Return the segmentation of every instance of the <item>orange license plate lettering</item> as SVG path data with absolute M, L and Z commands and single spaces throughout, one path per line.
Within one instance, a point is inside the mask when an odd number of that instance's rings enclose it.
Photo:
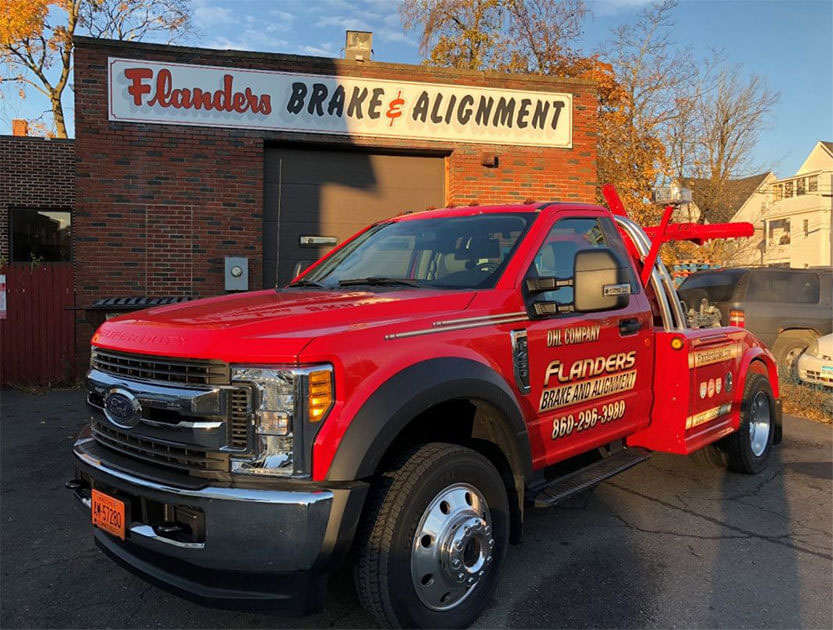
M 91 500 L 91 516 L 93 525 L 123 540 L 125 539 L 125 503 L 109 495 L 93 489 Z

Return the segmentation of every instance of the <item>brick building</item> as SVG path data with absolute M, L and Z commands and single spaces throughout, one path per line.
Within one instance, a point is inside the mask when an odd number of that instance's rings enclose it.
M 72 218 L 75 201 L 75 141 L 28 137 L 26 121 L 15 121 L 13 126 L 15 136 L 0 136 L 0 277 L 4 300 L 0 299 L 0 384 L 10 383 L 47 386 L 73 379 L 76 353 L 72 258 Z
M 74 173 L 75 151 L 74 141 L 16 135 L 12 136 L 0 136 L 0 261 L 15 262 L 11 249 L 12 240 L 10 232 L 16 224 L 21 229 L 33 222 L 26 217 L 43 217 L 45 213 L 68 213 L 73 209 L 75 200 Z M 31 262 L 28 255 L 16 262 Z M 19 254 L 24 243 L 20 243 Z
M 596 86 L 584 81 L 434 69 L 420 66 L 234 51 L 223 51 L 77 38 L 75 53 L 76 176 L 77 200 L 73 220 L 76 302 L 81 307 L 99 298 L 117 296 L 208 296 L 224 292 L 228 257 L 243 258 L 250 290 L 290 280 L 296 263 L 317 258 L 328 248 L 370 222 L 406 211 L 451 205 L 522 201 L 526 199 L 593 201 L 596 189 Z M 79 357 L 86 355 L 91 328 L 82 324 L 77 334 Z

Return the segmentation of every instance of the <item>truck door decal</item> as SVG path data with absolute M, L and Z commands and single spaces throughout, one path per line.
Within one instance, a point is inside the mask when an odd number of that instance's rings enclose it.
M 547 367 L 544 379 L 544 386 L 539 405 L 539 412 L 546 412 L 563 406 L 577 404 L 631 390 L 636 385 L 637 369 L 632 369 L 636 361 L 636 351 L 630 351 L 592 358 L 575 360 L 570 369 L 566 370 L 564 364 L 558 360 L 551 361 Z M 556 377 L 558 384 L 554 387 L 549 387 L 552 377 Z

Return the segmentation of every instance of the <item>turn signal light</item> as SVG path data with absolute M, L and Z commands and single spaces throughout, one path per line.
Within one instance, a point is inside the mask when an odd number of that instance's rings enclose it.
M 734 309 L 729 311 L 729 324 L 733 326 L 741 327 L 745 327 L 745 312 L 742 310 L 738 310 Z
M 330 371 L 326 370 L 310 372 L 308 381 L 308 394 L 307 398 L 308 416 L 309 421 L 314 422 L 320 421 L 325 415 L 329 409 L 333 401 L 333 395 L 332 376 Z

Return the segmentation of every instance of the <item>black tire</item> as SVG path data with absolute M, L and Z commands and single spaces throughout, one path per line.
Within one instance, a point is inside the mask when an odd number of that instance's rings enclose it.
M 703 467 L 710 468 L 726 468 L 727 464 L 727 458 L 724 452 L 719 449 L 717 445 L 710 444 L 705 447 L 691 454 L 692 460 Z
M 790 330 L 780 333 L 773 346 L 772 350 L 782 374 L 795 378 L 796 376 L 796 363 L 798 358 L 803 351 L 817 339 L 817 335 L 811 331 L 805 330 Z
M 380 624 L 393 627 L 464 628 L 471 624 L 483 610 L 496 584 L 506 554 L 509 531 L 509 506 L 506 489 L 498 471 L 485 457 L 466 447 L 443 443 L 429 443 L 407 453 L 378 478 L 371 489 L 362 522 L 357 537 L 357 552 L 354 575 L 359 598 L 364 608 L 374 615 Z M 412 554 L 416 557 L 415 547 L 417 528 L 424 525 L 424 517 L 444 494 L 462 486 L 474 488 L 485 501 L 491 526 L 481 529 L 493 538 L 487 568 L 472 588 L 455 586 L 466 591 L 450 610 L 436 610 L 428 606 L 417 592 L 416 578 L 412 576 Z M 446 574 L 438 573 L 436 587 L 445 591 Z M 456 530 L 461 536 L 463 527 Z
M 747 376 L 741 407 L 739 430 L 720 441 L 720 448 L 726 454 L 728 468 L 736 472 L 751 474 L 757 474 L 765 468 L 772 449 L 775 428 L 775 418 L 776 412 L 774 399 L 768 377 L 762 374 L 754 373 Z M 768 431 L 765 439 L 759 442 L 753 438 L 753 433 L 750 429 L 750 424 L 763 417 L 764 413 L 768 419 Z M 759 446 L 757 453 L 755 446 L 756 442 Z

